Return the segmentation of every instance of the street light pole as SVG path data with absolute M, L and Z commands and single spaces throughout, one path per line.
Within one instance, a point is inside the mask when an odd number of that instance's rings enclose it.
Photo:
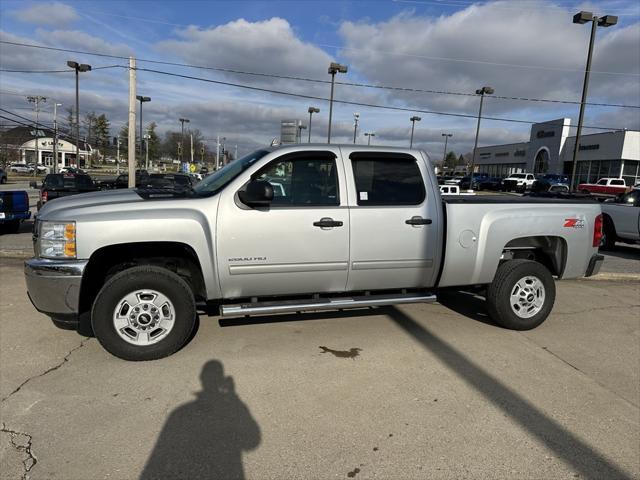
M 421 117 L 417 116 L 413 116 L 409 119 L 412 123 L 411 133 L 410 142 L 410 148 L 412 148 L 414 133 L 415 122 L 417 121 L 421 121 Z
M 142 157 L 143 149 L 143 117 L 143 103 L 152 101 L 150 97 L 146 96 L 137 95 L 136 98 L 140 103 L 140 112 L 139 127 L 140 147 L 140 157 Z
M 309 118 L 308 135 L 308 143 L 310 143 L 311 137 L 311 127 L 312 117 L 313 113 L 319 113 L 320 109 L 319 108 L 310 106 L 311 107 L 308 107 Z
M 357 131 L 359 118 L 360 114 L 356 112 L 356 113 L 352 114 L 354 115 L 354 131 L 353 142 L 355 145 L 356 141 Z
M 476 133 L 475 138 L 474 148 L 472 156 L 471 169 L 470 168 L 471 186 L 473 183 L 473 177 L 475 164 L 475 160 L 477 148 L 479 133 L 480 124 L 482 112 L 484 95 L 487 94 L 494 94 L 494 88 L 487 86 L 485 86 L 480 89 L 476 90 L 476 94 L 480 96 L 480 102 Z
M 79 72 L 86 72 L 91 71 L 92 68 L 91 65 L 85 64 L 80 64 L 74 61 L 67 61 L 67 66 L 75 70 L 75 84 L 76 92 L 75 90 L 76 116 L 75 122 L 76 156 L 76 167 L 80 168 L 79 141 L 80 143 L 79 126 Z
M 328 69 L 328 73 L 331 74 L 331 82 L 330 99 L 329 112 L 328 135 L 328 139 L 327 143 L 331 143 L 332 112 L 333 100 L 335 77 L 336 73 L 347 73 L 348 69 L 347 65 L 342 65 L 338 63 L 332 62 Z
M 297 137 L 298 143 L 302 143 L 302 130 L 306 129 L 307 127 L 304 125 L 300 124 L 297 128 L 298 128 L 298 133 Z
M 371 137 L 375 136 L 375 133 L 369 133 L 365 132 L 364 135 L 364 136 L 368 137 L 367 145 L 369 146 L 371 143 Z
M 445 161 L 446 163 L 447 146 L 448 138 L 452 137 L 454 135 L 452 134 L 442 133 L 442 136 L 445 137 L 445 142 L 444 149 L 442 166 L 444 171 Z
M 34 103 L 35 111 L 36 115 L 35 130 L 35 154 L 34 179 L 37 172 L 37 167 L 39 163 L 39 148 L 38 144 L 39 134 L 39 106 L 40 102 L 46 102 L 47 98 L 43 96 L 28 96 L 27 99 L 30 103 Z
M 574 191 L 578 185 L 575 178 L 577 163 L 577 153 L 579 150 L 579 142 L 581 134 L 585 106 L 587 95 L 590 71 L 596 30 L 597 26 L 608 27 L 617 24 L 618 16 L 607 15 L 600 17 L 594 15 L 590 12 L 582 11 L 573 16 L 573 23 L 578 24 L 592 23 L 591 27 L 590 38 L 587 57 L 579 115 L 577 128 L 572 157 L 571 190 Z

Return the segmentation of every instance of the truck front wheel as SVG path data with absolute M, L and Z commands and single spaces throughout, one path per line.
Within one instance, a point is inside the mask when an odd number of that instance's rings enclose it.
M 551 311 L 555 300 L 555 284 L 552 275 L 545 266 L 537 262 L 529 260 L 516 259 L 504 262 L 499 266 L 493 281 L 487 289 L 487 304 L 490 316 L 498 324 L 506 328 L 516 330 L 529 330 L 538 326 L 547 318 Z
M 137 266 L 118 273 L 109 279 L 100 290 L 93 304 L 91 321 L 94 334 L 103 347 L 112 354 L 122 359 L 137 361 L 159 359 L 170 355 L 178 350 L 186 343 L 194 328 L 196 320 L 196 308 L 193 294 L 188 284 L 176 274 L 164 268 L 153 266 Z

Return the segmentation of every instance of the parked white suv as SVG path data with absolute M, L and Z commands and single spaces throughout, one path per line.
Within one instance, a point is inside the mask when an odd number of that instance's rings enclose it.
M 509 191 L 513 190 L 519 192 L 523 192 L 528 189 L 532 186 L 535 180 L 535 176 L 530 173 L 514 173 L 508 177 L 503 180 L 502 185 L 504 191 Z

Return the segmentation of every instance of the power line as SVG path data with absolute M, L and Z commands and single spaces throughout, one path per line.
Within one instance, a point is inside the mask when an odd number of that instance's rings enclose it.
M 271 78 L 326 84 L 330 83 L 330 80 L 314 79 L 304 77 L 257 72 L 252 72 L 234 69 L 182 63 L 144 59 L 137 59 L 138 62 L 150 63 L 171 66 L 201 69 L 229 73 Z M 349 86 L 385 90 L 448 95 L 478 97 L 475 93 L 445 91 L 405 87 L 401 87 L 339 81 L 335 84 Z M 499 96 L 494 95 L 488 98 L 506 100 L 578 105 L 579 101 L 521 97 Z M 126 59 L 127 57 L 109 55 L 65 49 L 26 44 L 20 44 L 13 42 L 0 41 L 0 43 L 29 47 L 59 50 L 74 53 L 107 56 L 114 58 Z M 640 109 L 640 105 L 589 102 L 584 105 L 594 106 L 622 108 L 636 108 Z M 61 73 L 74 72 L 71 70 L 29 71 L 5 70 L 0 71 L 19 73 Z M 95 67 L 93 70 L 113 68 L 129 68 L 124 65 L 108 65 L 110 66 Z
M 537 65 L 515 64 L 466 59 L 460 59 L 448 57 L 442 57 L 428 56 L 389 51 L 376 50 L 375 52 L 385 54 L 407 56 L 432 60 L 458 62 L 522 68 L 539 69 L 566 71 L 573 71 L 582 73 L 583 69 L 574 69 L 563 67 L 549 67 Z M 0 43 L 9 45 L 58 51 L 72 53 L 98 56 L 107 58 L 128 59 L 128 57 L 102 53 L 68 49 L 47 46 L 2 40 Z M 206 68 L 214 70 L 227 71 L 234 73 L 234 70 L 214 67 L 208 67 L 159 61 L 150 59 L 141 59 L 137 58 L 137 61 L 142 62 L 200 68 Z M 590 74 L 604 74 L 630 76 L 640 76 L 640 73 L 626 72 L 598 71 L 591 69 Z M 315 44 L 318 46 L 344 50 L 367 51 L 371 50 L 353 48 L 326 44 Z M 251 74 L 252 73 L 236 71 L 239 73 Z M 270 76 L 273 74 L 261 74 Z
M 200 81 L 222 85 L 275 94 L 299 98 L 323 101 L 330 101 L 327 98 L 315 96 L 282 91 L 266 88 L 240 84 L 236 83 L 168 72 L 157 70 L 137 67 L 137 70 L 142 71 L 181 78 Z M 333 101 L 337 103 L 359 106 L 409 112 L 476 119 L 477 115 L 426 110 L 418 108 L 413 108 L 393 106 L 359 102 L 335 99 Z M 534 124 L 539 122 L 525 120 L 483 116 L 484 119 L 497 121 L 530 124 Z M 605 130 L 619 130 L 621 128 L 593 126 L 583 126 L 582 128 Z

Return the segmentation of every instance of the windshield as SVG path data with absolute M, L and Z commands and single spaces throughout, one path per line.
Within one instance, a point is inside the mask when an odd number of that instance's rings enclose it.
M 269 153 L 269 150 L 257 150 L 242 158 L 234 161 L 226 165 L 226 166 L 205 178 L 193 187 L 193 192 L 199 196 L 208 196 L 216 194 L 239 175 L 264 156 Z
M 512 173 L 511 178 L 524 178 L 527 176 L 524 174 L 513 174 Z

